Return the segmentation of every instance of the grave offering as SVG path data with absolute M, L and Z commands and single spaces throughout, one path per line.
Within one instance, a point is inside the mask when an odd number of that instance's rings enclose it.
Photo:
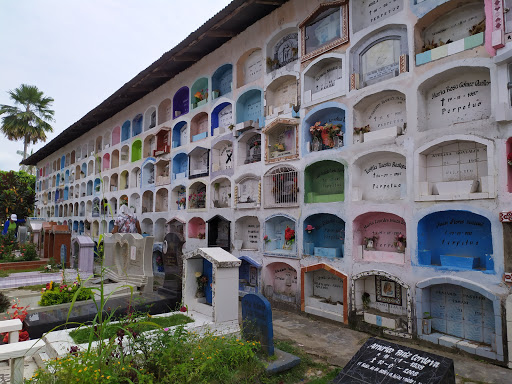
M 263 349 L 270 356 L 274 355 L 272 313 L 270 303 L 266 298 L 259 294 L 247 294 L 242 299 L 242 311 L 243 327 L 242 331 L 246 340 L 252 340 L 259 341 Z
M 422 384 L 455 384 L 455 378 L 453 360 L 437 355 L 418 350 L 375 338 L 370 338 L 360 349 L 334 380 L 332 384 L 380 383 L 385 384 L 399 383 Z

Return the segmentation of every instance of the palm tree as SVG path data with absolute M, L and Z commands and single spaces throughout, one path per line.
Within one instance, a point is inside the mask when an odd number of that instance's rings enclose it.
M 21 86 L 8 92 L 11 98 L 14 102 L 14 106 L 4 105 L 0 105 L 0 116 L 5 114 L 0 127 L 0 131 L 10 140 L 24 140 L 23 160 L 26 159 L 28 145 L 31 140 L 33 144 L 39 141 L 46 141 L 46 132 L 52 132 L 53 128 L 49 123 L 53 121 L 54 112 L 51 108 L 54 99 L 46 96 L 35 86 L 23 84 Z
M 21 165 L 20 168 L 20 170 L 22 170 L 26 172 L 31 175 L 36 176 L 35 171 L 35 166 L 33 165 Z M 21 156 L 22 156 L 24 160 L 26 156 L 25 155 L 24 151 L 18 150 L 17 149 L 16 153 Z M 30 157 L 33 153 L 33 149 L 31 149 L 30 153 Z

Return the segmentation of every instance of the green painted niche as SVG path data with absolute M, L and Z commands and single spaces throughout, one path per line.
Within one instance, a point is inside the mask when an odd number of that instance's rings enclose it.
M 333 161 L 326 160 L 317 162 L 310 165 L 305 169 L 305 203 L 316 203 L 339 202 L 344 201 L 344 168 L 343 164 Z

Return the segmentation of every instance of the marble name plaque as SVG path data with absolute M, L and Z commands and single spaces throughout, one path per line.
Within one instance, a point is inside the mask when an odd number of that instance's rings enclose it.
M 219 118 L 219 127 L 224 128 L 226 128 L 233 123 L 232 105 L 230 104 L 229 104 L 220 111 L 218 116 Z
M 336 82 L 342 80 L 342 67 L 341 60 L 337 63 L 330 64 L 321 69 L 321 70 L 314 78 L 314 82 L 312 92 L 314 94 L 330 88 L 332 88 L 336 85 Z M 331 91 L 334 92 L 334 89 Z
M 360 0 L 353 3 L 353 23 L 354 31 L 356 32 L 368 27 L 373 24 L 389 17 L 403 10 L 403 0 Z
M 405 97 L 399 94 L 396 94 L 387 96 L 368 106 L 363 114 L 364 121 L 360 122 L 359 126 L 363 126 L 370 125 L 371 131 L 372 131 L 395 126 L 403 126 L 406 121 L 406 108 Z
M 332 384 L 382 383 L 391 384 L 395 383 L 424 384 L 455 384 L 454 364 L 452 359 L 374 338 L 370 338 L 359 350 L 334 380 Z
M 361 180 L 360 187 L 362 190 L 362 200 L 393 200 L 400 199 L 402 194 L 401 190 L 405 190 L 406 180 L 406 169 L 405 158 L 399 155 L 380 156 L 379 160 L 373 160 L 368 161 L 362 165 Z
M 244 84 L 247 84 L 260 78 L 262 74 L 262 59 L 261 50 L 257 50 L 249 55 L 245 63 L 244 68 Z
M 313 295 L 327 299 L 332 302 L 338 302 L 343 303 L 343 282 L 341 278 L 322 269 L 313 272 Z

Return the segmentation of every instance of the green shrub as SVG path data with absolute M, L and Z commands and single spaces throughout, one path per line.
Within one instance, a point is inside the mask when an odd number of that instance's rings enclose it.
M 47 287 L 42 289 L 41 299 L 38 304 L 42 306 L 58 305 L 56 304 L 68 303 L 72 302 L 74 296 L 81 286 L 80 282 L 75 282 L 72 284 L 68 285 L 64 283 L 60 285 L 54 285 L 53 282 L 47 284 Z M 87 300 L 91 297 L 92 293 L 91 288 L 82 287 L 79 292 L 76 301 L 82 301 Z
M 26 261 L 33 261 L 39 259 L 36 248 L 35 244 L 31 243 L 25 243 L 27 244 L 20 245 L 19 249 L 23 260 Z
M 10 306 L 10 302 L 6 295 L 4 293 L 0 292 L 0 312 L 5 312 Z

